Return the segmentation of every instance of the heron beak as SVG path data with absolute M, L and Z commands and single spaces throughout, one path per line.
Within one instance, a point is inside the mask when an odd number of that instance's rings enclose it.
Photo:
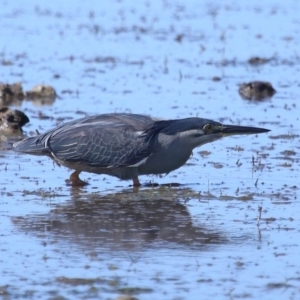
M 243 126 L 231 125 L 223 125 L 221 132 L 224 136 L 236 135 L 247 134 L 256 134 L 263 133 L 271 131 L 270 130 L 262 128 L 252 127 Z

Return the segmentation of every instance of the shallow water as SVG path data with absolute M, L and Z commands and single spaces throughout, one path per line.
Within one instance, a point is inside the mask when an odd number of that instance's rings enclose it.
M 279 1 L 200 2 L 196 1 L 150 2 L 116 1 L 107 6 L 103 3 L 72 1 L 41 3 L 37 1 L 2 1 L 0 16 L 1 66 L 0 71 L 1 81 L 10 83 L 21 81 L 25 91 L 39 83 L 51 84 L 60 96 L 53 103 L 38 101 L 18 101 L 9 106 L 26 112 L 31 121 L 24 129 L 26 136 L 47 130 L 62 122 L 95 113 L 118 112 L 144 113 L 163 118 L 179 118 L 196 115 L 226 123 L 264 127 L 273 130 L 267 134 L 226 138 L 195 150 L 187 165 L 164 177 L 146 176 L 140 178 L 142 183 L 160 183 L 133 191 L 129 183 L 111 177 L 86 174 L 81 176 L 91 184 L 83 189 L 75 189 L 64 184 L 71 171 L 56 166 L 47 158 L 21 155 L 12 151 L 10 146 L 17 136 L 1 142 L 0 177 L 0 295 L 5 299 L 115 299 L 120 295 L 131 295 L 138 299 L 200 299 L 241 299 L 299 299 L 299 293 L 299 179 L 299 116 L 298 111 L 299 85 L 298 75 L 299 67 L 299 2 L 290 0 L 283 3 Z M 238 84 L 255 80 L 265 80 L 272 83 L 277 92 L 273 98 L 262 101 L 245 101 L 238 95 Z M 267 63 L 254 66 L 247 62 L 252 57 L 270 58 Z

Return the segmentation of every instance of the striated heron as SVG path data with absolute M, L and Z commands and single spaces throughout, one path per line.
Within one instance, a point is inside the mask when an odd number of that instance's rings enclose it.
M 194 148 L 214 141 L 226 136 L 244 134 L 255 134 L 267 132 L 270 130 L 261 128 L 230 125 L 224 125 L 218 122 L 196 117 L 173 120 L 160 120 L 144 115 L 120 113 L 102 114 L 83 118 L 63 124 L 43 134 L 23 140 L 14 144 L 15 150 L 34 155 L 46 155 L 50 157 L 57 163 L 74 170 L 70 177 L 71 185 L 78 186 L 87 184 L 78 177 L 81 171 L 114 176 L 124 180 L 133 179 L 133 186 L 140 186 L 139 175 L 168 173 L 184 165 L 191 155 Z

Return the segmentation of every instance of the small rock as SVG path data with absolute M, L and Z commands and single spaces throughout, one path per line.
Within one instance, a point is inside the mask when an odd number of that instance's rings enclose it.
M 1 102 L 5 103 L 9 103 L 14 101 L 15 100 L 22 100 L 25 98 L 25 94 L 23 91 L 23 89 L 21 83 L 16 83 L 10 84 L 0 83 L 0 98 Z
M 57 95 L 54 88 L 48 85 L 35 85 L 31 90 L 26 92 L 26 97 L 30 99 L 41 98 L 56 98 Z
M 255 81 L 253 82 L 241 84 L 239 88 L 239 92 L 240 96 L 244 99 L 253 100 L 260 100 L 268 98 L 271 98 L 276 92 L 276 91 L 269 82 Z
M 2 107 L 4 108 L 0 108 L 0 132 L 9 133 L 9 134 L 14 133 L 18 133 L 22 132 L 22 126 L 23 126 L 29 122 L 29 118 L 22 112 L 18 110 L 11 110 L 11 109 L 7 107 Z
M 138 300 L 138 299 L 130 295 L 122 295 L 118 296 L 115 300 Z
M 265 64 L 271 61 L 271 59 L 259 57 L 253 57 L 249 59 L 248 62 L 249 64 L 254 65 L 260 65 Z

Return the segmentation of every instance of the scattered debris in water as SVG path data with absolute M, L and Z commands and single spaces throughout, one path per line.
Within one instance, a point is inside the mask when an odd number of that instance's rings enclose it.
M 248 61 L 249 64 L 256 66 L 256 65 L 260 65 L 265 64 L 271 61 L 273 59 L 271 58 L 255 57 L 251 57 Z

